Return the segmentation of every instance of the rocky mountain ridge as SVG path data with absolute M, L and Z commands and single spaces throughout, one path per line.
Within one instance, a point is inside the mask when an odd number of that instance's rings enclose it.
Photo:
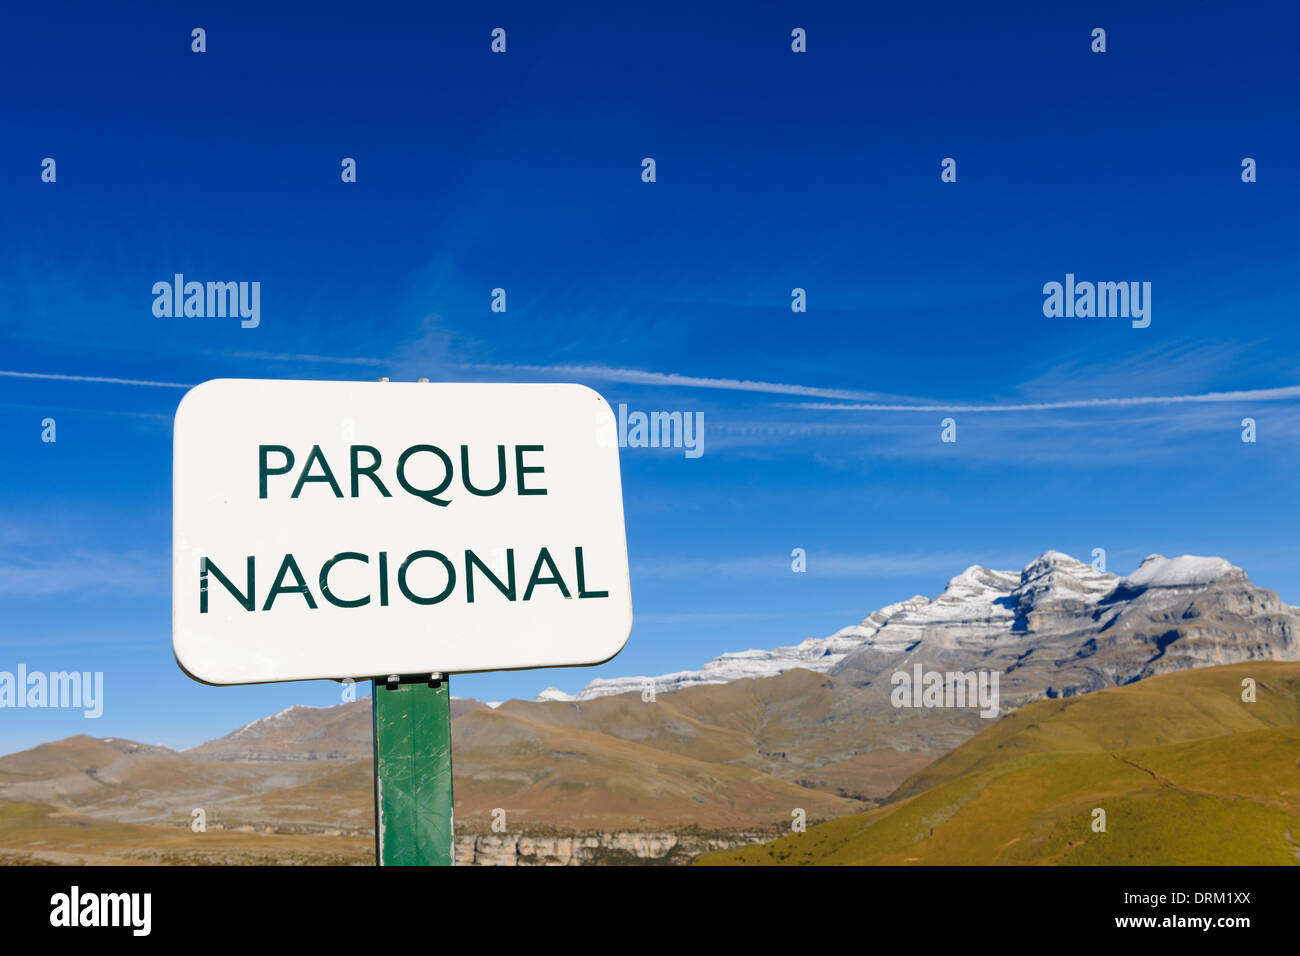
M 865 687 L 917 663 L 943 670 L 997 669 L 1003 675 L 1003 699 L 1010 708 L 1040 696 L 1068 696 L 1180 668 L 1255 659 L 1293 660 L 1300 656 L 1300 612 L 1282 602 L 1275 593 L 1253 586 L 1242 569 L 1219 557 L 1149 555 L 1132 574 L 1123 577 L 1102 571 L 1060 552 L 1048 550 L 1016 573 L 973 565 L 951 579 L 942 593 L 931 600 L 919 595 L 883 608 L 832 635 L 791 646 L 723 654 L 696 670 L 662 675 L 596 679 L 574 696 L 548 687 L 536 700 L 581 701 L 653 688 L 657 695 L 695 686 L 772 676 L 796 667 L 831 674 Z

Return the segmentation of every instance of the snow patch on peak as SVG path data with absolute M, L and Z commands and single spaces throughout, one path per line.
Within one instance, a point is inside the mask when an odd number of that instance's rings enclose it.
M 1020 574 L 1013 572 L 992 570 L 979 565 L 972 565 L 949 581 L 944 591 L 933 603 L 963 603 L 991 601 L 995 598 L 1007 595 L 1019 584 Z
M 831 637 L 836 638 L 844 636 L 858 636 L 862 641 L 872 636 L 890 620 L 919 610 L 929 605 L 932 600 L 922 595 L 916 595 L 906 600 L 887 605 L 871 613 L 858 624 L 844 628 Z
M 274 714 L 254 720 L 230 734 L 231 738 L 243 736 L 261 725 L 274 722 L 299 710 L 327 710 L 329 705 L 318 706 L 294 704 Z
M 1023 611 L 1055 601 L 1068 600 L 1096 602 L 1111 592 L 1119 579 L 1117 575 L 1101 572 L 1094 567 L 1058 551 L 1047 551 L 1025 567 L 1020 575 L 1020 582 L 1014 593 L 1015 605 Z
M 1055 571 L 1074 574 L 1098 573 L 1092 566 L 1059 551 L 1049 550 L 1024 567 L 1021 573 L 1022 580 L 1024 580 Z
M 576 699 L 573 695 L 568 694 L 560 689 L 550 686 L 541 691 L 533 700 L 537 702 L 554 701 L 568 701 Z
M 1173 558 L 1166 558 L 1158 554 L 1152 554 L 1145 558 L 1137 570 L 1123 579 L 1122 584 L 1131 589 L 1170 587 L 1192 587 L 1208 585 L 1233 572 L 1242 573 L 1241 569 L 1222 558 L 1184 555 Z
M 1043 553 L 1030 564 L 1053 564 L 1082 565 L 1085 563 L 1070 555 L 1053 549 L 1049 549 Z

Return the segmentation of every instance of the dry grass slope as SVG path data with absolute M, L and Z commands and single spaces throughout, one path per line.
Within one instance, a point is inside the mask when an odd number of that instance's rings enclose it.
M 905 782 L 886 805 L 871 811 L 825 823 L 770 843 L 705 857 L 705 864 L 805 865 L 810 864 L 1213 864 L 1232 865 L 1297 864 L 1300 856 L 1300 664 L 1261 662 L 1179 672 L 1077 698 L 1036 702 L 1003 719 Z M 1259 695 L 1255 704 L 1241 701 L 1241 680 L 1255 678 Z M 1106 832 L 1092 831 L 1094 808 L 1106 810 Z

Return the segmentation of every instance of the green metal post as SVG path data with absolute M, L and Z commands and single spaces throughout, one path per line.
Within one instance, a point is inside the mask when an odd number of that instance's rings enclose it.
M 374 743 L 377 864 L 387 866 L 455 865 L 449 683 L 446 674 L 436 678 L 403 678 L 396 682 L 375 679 L 372 685 Z

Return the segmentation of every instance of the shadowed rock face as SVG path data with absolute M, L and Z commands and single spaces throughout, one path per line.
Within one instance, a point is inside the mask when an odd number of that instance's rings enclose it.
M 1253 586 L 1243 571 L 1220 558 L 1150 556 L 1127 578 L 1103 573 L 1060 552 L 1047 552 L 1017 574 L 973 567 L 954 577 L 942 595 L 927 604 L 909 606 L 888 617 L 861 647 L 845 656 L 831 671 L 834 676 L 888 698 L 892 673 L 918 665 L 938 671 L 998 671 L 1003 712 L 1042 697 L 1064 697 L 1124 684 L 1171 670 L 1261 660 L 1300 660 L 1299 616 L 1273 592 Z
M 548 687 L 537 700 L 582 701 L 652 689 L 658 694 L 774 676 L 798 668 L 834 675 L 865 689 L 916 663 L 942 670 L 994 669 L 1001 674 L 1003 698 L 1010 707 L 1044 695 L 1067 695 L 1123 683 L 1166 670 L 1252 659 L 1296 659 L 1296 613 L 1272 592 L 1253 587 L 1243 571 L 1221 558 L 1150 556 L 1127 578 L 1105 573 L 1060 552 L 1048 551 L 1019 571 L 998 571 L 975 565 L 950 580 L 944 592 L 932 599 L 918 595 L 880 609 L 832 635 L 774 649 L 728 652 L 696 669 L 661 675 L 599 678 L 573 696 Z

